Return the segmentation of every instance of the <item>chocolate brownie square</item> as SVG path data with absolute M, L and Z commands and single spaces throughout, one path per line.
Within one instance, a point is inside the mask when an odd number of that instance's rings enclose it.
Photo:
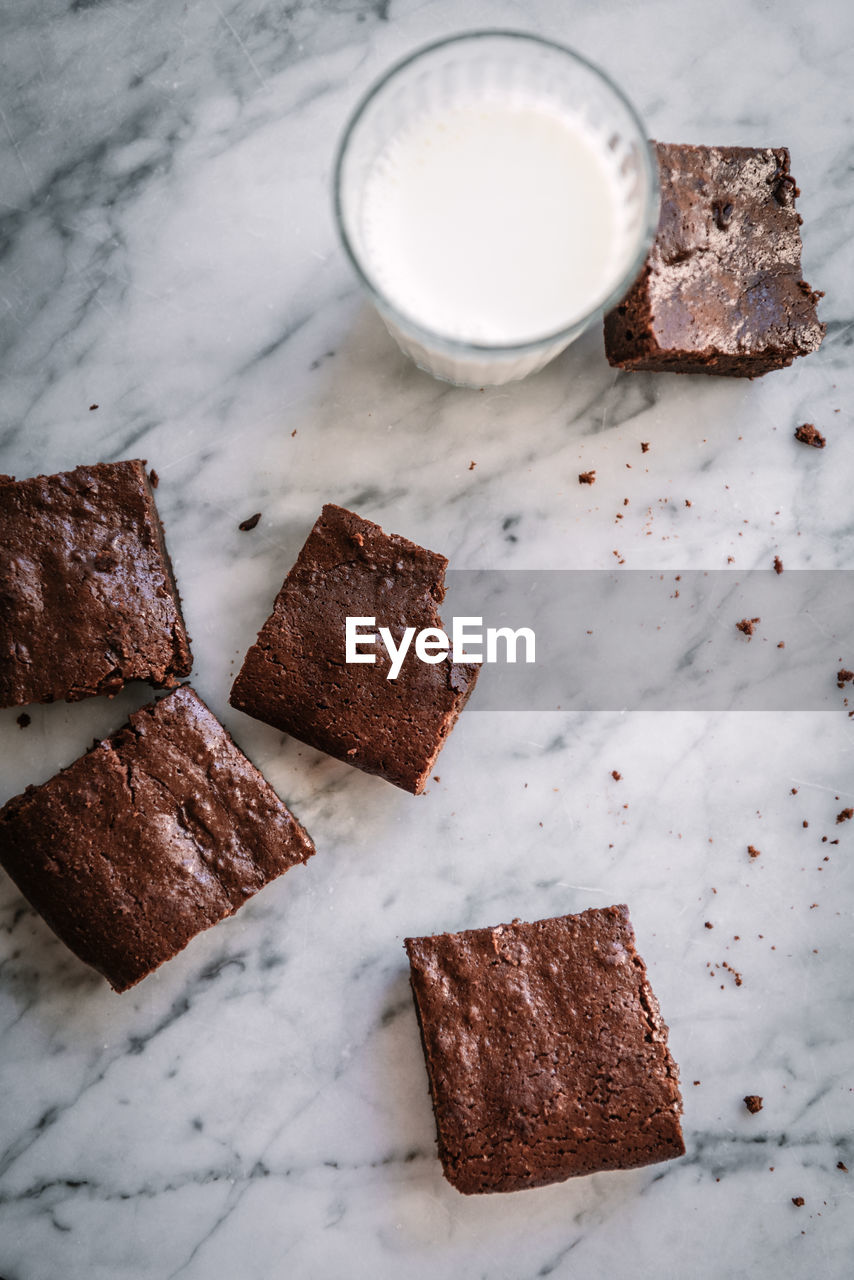
M 511 1191 L 553 1183 L 595 1171 L 633 1168 L 684 1155 L 678 1071 L 667 1048 L 667 1031 L 638 953 L 626 906 L 615 906 L 557 918 L 405 940 L 437 1125 L 439 1153 L 446 1178 L 462 1193 Z
M 715 147 L 653 143 L 660 172 L 662 202 L 657 235 L 642 272 L 627 296 L 605 319 L 605 348 L 610 364 L 626 369 L 754 377 L 790 365 L 795 357 L 816 351 L 826 333 L 815 312 L 819 294 L 801 278 L 801 219 L 793 204 L 799 190 L 789 170 L 789 152 L 784 148 Z
M 137 460 L 79 467 L 69 472 L 17 481 L 7 476 L 0 477 L 0 706 L 79 699 L 99 694 L 115 694 L 128 680 L 143 679 L 158 687 L 171 687 L 191 670 L 191 655 L 178 594 L 144 462 Z
M 273 611 L 248 652 L 231 692 L 232 705 L 312 746 L 416 794 L 421 793 L 440 750 L 474 686 L 479 668 L 473 664 L 455 664 L 449 657 L 436 664 L 425 664 L 410 651 L 396 680 L 387 679 L 390 663 L 384 647 L 376 645 L 374 665 L 345 663 L 345 618 L 376 617 L 376 628 L 387 625 L 398 645 L 405 628 L 441 628 L 437 607 L 444 597 L 445 557 L 382 530 L 380 526 L 338 506 L 326 504 L 276 598 Z
M 311 839 L 190 686 L 184 686 L 133 714 L 128 724 L 41 786 L 30 787 L 0 810 L 0 863 L 55 933 L 76 955 L 100 972 L 118 992 L 127 989 L 183 949 L 195 935 L 234 912 L 263 886 L 315 852 Z

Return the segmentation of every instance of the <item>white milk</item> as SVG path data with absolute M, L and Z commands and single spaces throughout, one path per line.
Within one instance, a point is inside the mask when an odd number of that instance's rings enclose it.
M 457 104 L 419 119 L 392 137 L 367 177 L 361 220 L 366 267 L 377 287 L 400 313 L 433 333 L 472 344 L 520 345 L 568 327 L 603 302 L 625 271 L 627 237 L 625 186 L 606 140 L 587 123 L 549 103 L 528 97 Z

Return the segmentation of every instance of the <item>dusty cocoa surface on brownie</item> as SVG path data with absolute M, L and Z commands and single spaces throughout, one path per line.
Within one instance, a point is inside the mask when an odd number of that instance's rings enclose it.
M 799 191 L 789 171 L 789 152 L 784 148 L 712 147 L 653 143 L 660 174 L 662 202 L 657 235 L 643 270 L 625 300 L 605 318 L 606 353 L 611 364 L 625 369 L 717 374 L 754 377 L 791 364 L 794 358 L 817 350 L 826 330 L 815 314 L 819 294 L 802 280 L 800 218 L 793 204 Z
M 405 940 L 438 1130 L 439 1153 L 446 1178 L 463 1193 L 510 1191 L 556 1182 L 601 1170 L 634 1168 L 684 1154 L 678 1072 L 667 1048 L 667 1031 L 635 945 L 627 907 L 617 906 L 564 917 Z
M 31 787 L 0 810 L 0 863 L 51 928 L 76 955 L 99 971 L 118 992 L 127 989 L 182 949 L 199 932 L 232 913 L 263 886 L 315 852 L 309 836 L 191 688 L 186 685 L 132 715 L 128 724 L 40 787 Z
M 143 679 L 158 687 L 171 687 L 191 670 L 191 655 L 178 594 L 144 462 L 138 460 L 78 467 L 74 471 L 22 480 L 0 477 L 0 707 L 116 693 L 129 680 Z
M 442 627 L 437 608 L 444 596 L 445 557 L 382 530 L 380 526 L 335 505 L 327 504 L 312 530 L 231 690 L 232 705 L 312 746 L 416 794 L 422 790 L 438 754 L 474 686 L 480 667 L 446 660 L 434 665 L 419 661 L 412 645 L 397 679 L 387 680 L 390 661 L 382 643 L 360 651 L 376 653 L 375 665 L 345 663 L 345 618 L 376 617 L 376 628 L 387 626 L 398 645 L 405 628 Z

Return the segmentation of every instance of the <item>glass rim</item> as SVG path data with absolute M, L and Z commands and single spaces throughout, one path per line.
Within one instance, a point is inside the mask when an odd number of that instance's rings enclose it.
M 532 352 L 581 333 L 599 314 L 603 314 L 620 301 L 636 278 L 651 246 L 658 224 L 660 191 L 657 167 L 653 160 L 652 149 L 641 117 L 627 96 L 605 71 L 571 47 L 534 33 L 502 28 L 485 28 L 462 32 L 422 45 L 392 65 L 366 90 L 352 111 L 339 141 L 333 168 L 333 210 L 336 229 L 344 251 L 360 282 L 382 314 L 387 314 L 393 324 L 418 340 L 451 354 L 460 355 L 471 353 L 507 356 Z M 373 280 L 358 256 L 347 228 L 342 201 L 342 177 L 351 139 L 369 106 L 396 77 L 417 61 L 447 46 L 472 42 L 489 38 L 519 40 L 555 51 L 591 71 L 620 102 L 636 129 L 641 143 L 642 168 L 646 184 L 645 217 L 641 218 L 638 243 L 626 269 L 610 292 L 590 308 L 559 328 L 523 342 L 503 343 L 485 343 L 456 338 L 429 328 L 394 304 Z

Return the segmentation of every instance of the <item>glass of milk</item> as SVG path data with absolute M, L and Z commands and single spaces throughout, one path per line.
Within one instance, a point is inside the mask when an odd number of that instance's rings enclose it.
M 479 387 L 517 380 L 541 368 L 623 296 L 641 268 L 657 225 L 659 199 L 656 169 L 642 123 L 623 93 L 598 69 L 569 49 L 523 32 L 483 31 L 452 37 L 422 49 L 392 68 L 365 96 L 349 122 L 337 155 L 334 184 L 335 215 L 343 246 L 363 284 L 398 344 L 421 368 L 454 384 Z

